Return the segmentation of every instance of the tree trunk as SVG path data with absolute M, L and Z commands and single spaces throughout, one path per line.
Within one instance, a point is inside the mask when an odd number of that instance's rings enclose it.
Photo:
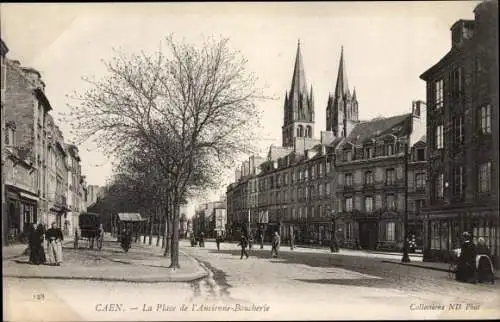
M 167 198 L 167 205 L 165 208 L 166 213 L 165 214 L 165 236 L 166 234 L 165 241 L 165 246 L 164 257 L 165 255 L 166 257 L 170 250 L 169 236 L 170 224 L 169 220 L 170 212 L 170 203 L 168 197 Z
M 165 230 L 166 228 L 166 219 L 165 214 L 162 214 L 161 221 L 161 226 L 162 242 L 162 248 L 165 248 L 166 236 Z M 162 209 L 159 210 L 162 211 Z
M 152 245 L 153 230 L 153 226 L 155 218 L 154 210 L 153 209 L 150 215 L 150 219 L 149 236 L 149 245 Z
M 155 222 L 159 223 L 158 224 L 157 235 L 156 243 L 156 247 L 158 247 L 160 244 L 160 236 L 161 220 L 159 214 L 159 208 L 157 207 L 155 207 L 155 214 L 156 214 L 155 218 Z
M 174 270 L 180 268 L 179 261 L 179 208 L 179 204 L 177 196 L 173 199 L 173 211 L 172 230 L 173 234 L 172 234 L 171 257 L 171 263 L 170 268 Z

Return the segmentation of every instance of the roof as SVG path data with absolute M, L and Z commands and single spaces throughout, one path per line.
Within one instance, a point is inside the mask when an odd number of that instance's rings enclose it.
M 273 161 L 275 161 L 278 159 L 287 155 L 294 150 L 290 147 L 280 147 L 272 145 L 271 145 L 269 149 L 268 156 L 269 159 Z
M 406 113 L 406 114 L 385 118 L 378 118 L 370 121 L 358 123 L 354 128 L 349 135 L 346 140 L 353 144 L 362 144 L 366 140 L 372 138 L 378 137 L 384 134 L 393 133 L 392 129 L 399 125 L 411 117 L 412 113 Z
M 141 217 L 140 213 L 118 213 L 119 220 L 122 221 L 143 221 L 145 220 Z

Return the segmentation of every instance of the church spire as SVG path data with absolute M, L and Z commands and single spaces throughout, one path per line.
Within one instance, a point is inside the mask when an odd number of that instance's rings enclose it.
M 343 51 L 343 45 L 341 48 L 341 52 L 339 66 L 337 80 L 335 91 L 335 96 L 341 98 L 342 98 L 346 95 L 349 95 L 349 90 L 346 71 L 344 58 Z
M 289 99 L 293 99 L 295 97 L 298 99 L 300 96 L 300 94 L 305 95 L 307 94 L 307 87 L 303 62 L 301 53 L 300 48 L 300 40 L 298 40 L 297 47 L 295 63 L 291 87 L 289 95 Z
M 353 93 L 352 98 L 354 102 L 356 99 L 356 89 L 354 86 L 353 91 Z

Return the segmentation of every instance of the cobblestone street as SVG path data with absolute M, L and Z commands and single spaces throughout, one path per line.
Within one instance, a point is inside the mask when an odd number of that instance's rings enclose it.
M 362 254 L 357 256 L 351 252 L 332 254 L 324 250 L 299 249 L 292 251 L 283 246 L 278 259 L 270 259 L 270 249 L 251 249 L 249 259 L 240 260 L 240 249 L 234 244 L 222 243 L 220 253 L 216 250 L 214 242 L 207 242 L 205 248 L 190 247 L 186 241 L 181 241 L 181 248 L 183 252 L 195 258 L 201 269 L 207 272 L 208 277 L 190 282 L 168 283 L 145 283 L 67 279 L 47 279 L 5 278 L 4 305 L 12 309 L 6 311 L 9 320 L 43 320 L 44 317 L 27 312 L 47 312 L 44 308 L 49 307 L 59 314 L 45 318 L 53 320 L 136 320 L 269 319 L 340 319 L 370 319 L 375 313 L 378 317 L 387 319 L 404 318 L 414 319 L 423 318 L 498 317 L 499 285 L 481 284 L 476 285 L 454 282 L 445 272 L 384 262 L 388 255 L 378 256 Z M 65 249 L 66 265 L 47 269 L 63 269 L 78 264 L 88 271 L 99 268 L 107 271 L 112 275 L 126 273 L 133 279 L 137 274 L 149 275 L 166 268 L 150 267 L 161 263 L 161 247 L 135 244 L 128 254 L 122 253 L 109 241 L 103 251 Z M 8 265 L 31 266 L 10 260 Z M 461 304 L 461 309 L 449 309 L 454 304 Z M 290 315 L 290 307 L 301 307 Z M 174 311 L 167 310 L 169 305 L 178 308 Z M 179 309 L 184 305 L 189 308 L 185 311 Z

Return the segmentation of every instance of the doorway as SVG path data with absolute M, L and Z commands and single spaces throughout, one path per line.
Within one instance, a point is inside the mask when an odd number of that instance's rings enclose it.
M 378 237 L 378 231 L 377 222 L 361 222 L 359 225 L 359 242 L 362 249 L 373 250 L 377 249 L 376 248 Z

